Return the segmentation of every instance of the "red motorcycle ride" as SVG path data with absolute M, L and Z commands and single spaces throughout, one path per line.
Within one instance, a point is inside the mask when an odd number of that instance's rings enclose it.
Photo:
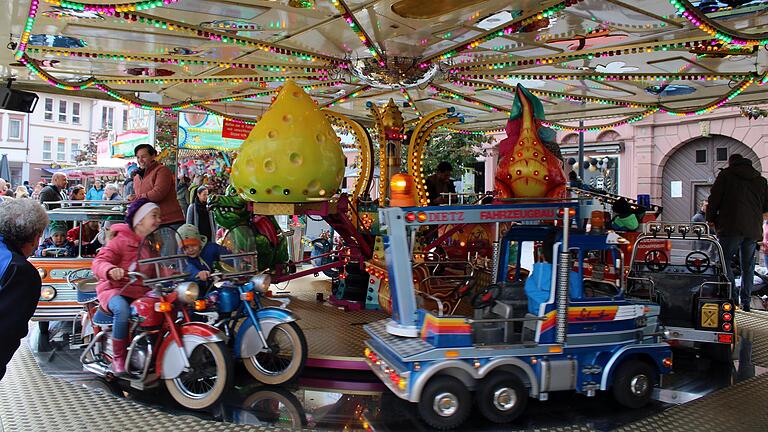
M 126 365 L 127 381 L 131 387 L 141 390 L 158 386 L 161 380 L 175 401 L 186 408 L 198 410 L 205 409 L 217 403 L 230 387 L 233 375 L 231 354 L 226 346 L 226 336 L 219 330 L 207 324 L 191 321 L 186 306 L 193 305 L 198 296 L 199 288 L 195 283 L 185 281 L 188 275 L 179 273 L 183 267 L 183 256 L 175 256 L 145 259 L 138 262 L 140 270 L 152 265 L 160 277 L 150 278 L 140 272 L 127 272 L 133 283 L 138 277 L 153 290 L 132 302 L 129 334 L 130 344 L 127 350 Z M 72 282 L 77 288 L 78 301 L 85 306 L 82 315 L 82 342 L 87 345 L 80 359 L 85 370 L 108 379 L 119 379 L 112 372 L 110 367 L 113 357 L 111 331 L 113 317 L 99 307 L 93 278 Z

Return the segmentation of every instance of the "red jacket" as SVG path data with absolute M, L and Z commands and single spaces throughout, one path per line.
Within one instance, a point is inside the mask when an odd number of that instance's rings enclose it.
M 138 283 L 127 285 L 128 278 L 116 281 L 110 280 L 107 275 L 110 270 L 117 267 L 127 270 L 135 270 L 138 259 L 138 252 L 142 239 L 131 230 L 127 224 L 120 223 L 111 226 L 110 230 L 115 234 L 106 246 L 101 248 L 92 263 L 92 270 L 99 281 L 96 289 L 99 303 L 106 310 L 110 299 L 116 295 L 122 295 L 129 298 L 135 299 L 140 297 L 150 289 Z
M 162 217 L 162 224 L 184 223 L 185 219 L 176 195 L 175 181 L 173 173 L 169 168 L 155 161 L 145 170 L 143 176 L 136 174 L 133 179 L 135 199 L 146 198 L 159 206 Z

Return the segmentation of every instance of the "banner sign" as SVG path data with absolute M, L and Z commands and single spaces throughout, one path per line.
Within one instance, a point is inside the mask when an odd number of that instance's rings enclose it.
M 222 134 L 222 138 L 228 138 L 241 140 L 245 140 L 248 136 L 254 125 L 238 122 L 232 121 L 228 119 L 224 119 L 223 123 Z

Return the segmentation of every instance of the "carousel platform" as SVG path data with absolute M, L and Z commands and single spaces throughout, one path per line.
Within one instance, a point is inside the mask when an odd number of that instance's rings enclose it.
M 389 317 L 386 312 L 374 310 L 346 310 L 328 303 L 331 292 L 331 281 L 323 276 L 315 277 L 309 276 L 286 283 L 275 284 L 272 288 L 273 296 L 291 296 L 289 308 L 300 317 L 299 324 L 305 334 L 308 345 L 307 367 L 341 370 L 369 370 L 363 359 L 364 340 L 368 338 L 362 327 L 366 324 Z M 318 294 L 322 295 L 322 301 L 318 300 Z
M 417 419 L 412 405 L 402 403 L 384 389 L 371 386 L 375 381 L 359 372 L 343 386 L 338 384 L 344 381 L 329 371 L 305 372 L 296 388 L 266 387 L 250 382 L 241 374 L 238 385 L 219 407 L 208 413 L 182 411 L 161 395 L 151 396 L 116 391 L 75 365 L 68 365 L 67 358 L 76 363 L 76 353 L 70 356 L 62 352 L 52 360 L 31 351 L 25 340 L 9 365 L 6 376 L 0 383 L 0 431 L 155 431 L 178 430 L 213 431 L 319 430 L 430 430 Z M 505 430 L 568 431 L 695 431 L 704 430 L 737 432 L 765 431 L 768 420 L 768 312 L 736 313 L 744 350 L 750 352 L 730 367 L 714 369 L 701 366 L 699 372 L 691 372 L 702 361 L 696 360 L 675 376 L 678 400 L 670 402 L 664 388 L 652 404 L 640 410 L 623 410 L 612 407 L 609 397 L 585 398 L 566 393 L 547 402 L 531 401 L 526 415 L 517 422 L 506 426 Z M 481 432 L 499 430 L 497 426 L 473 417 L 463 430 Z M 356 327 L 351 317 L 347 324 Z M 339 382 L 327 383 L 328 377 Z

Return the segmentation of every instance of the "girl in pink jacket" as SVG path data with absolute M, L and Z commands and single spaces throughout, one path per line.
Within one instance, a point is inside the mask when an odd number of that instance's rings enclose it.
M 139 248 L 144 238 L 159 227 L 161 220 L 161 214 L 158 206 L 146 199 L 139 199 L 132 203 L 126 214 L 126 223 L 112 225 L 110 229 L 113 237 L 106 246 L 101 248 L 92 263 L 92 270 L 98 279 L 97 292 L 100 307 L 112 313 L 113 317 L 112 337 L 114 358 L 112 364 L 113 373 L 121 375 L 125 374 L 125 362 L 128 343 L 128 323 L 130 316 L 130 303 L 145 294 L 149 289 L 137 281 L 130 284 L 125 272 L 135 270 L 138 258 Z

